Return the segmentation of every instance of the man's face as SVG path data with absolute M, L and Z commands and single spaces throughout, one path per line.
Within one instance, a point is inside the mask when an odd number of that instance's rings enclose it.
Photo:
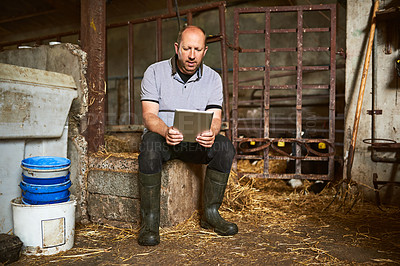
M 205 44 L 205 37 L 201 30 L 197 28 L 188 28 L 182 33 L 181 40 L 180 44 L 175 43 L 175 51 L 178 56 L 178 66 L 180 71 L 185 74 L 191 75 L 195 73 L 198 68 L 199 68 L 203 58 L 205 55 L 208 47 Z

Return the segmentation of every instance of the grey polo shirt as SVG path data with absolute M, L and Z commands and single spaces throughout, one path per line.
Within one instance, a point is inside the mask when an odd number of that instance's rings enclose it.
M 158 116 L 164 121 L 167 126 L 172 126 L 174 119 L 174 109 L 180 109 L 197 110 L 202 111 L 213 108 L 218 108 L 222 109 L 223 95 L 222 82 L 219 74 L 203 63 L 196 73 L 185 83 L 177 72 L 176 60 L 174 56 L 171 59 L 158 62 L 149 66 L 145 72 L 141 85 L 141 101 L 152 101 L 159 104 L 159 112 Z

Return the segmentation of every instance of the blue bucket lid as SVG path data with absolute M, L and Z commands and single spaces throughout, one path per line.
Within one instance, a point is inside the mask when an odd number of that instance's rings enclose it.
M 41 156 L 38 156 L 36 157 L 32 157 L 22 160 L 21 165 L 27 168 L 32 169 L 46 170 L 51 169 L 57 169 L 64 168 L 70 166 L 71 161 L 67 158 L 61 157 Z

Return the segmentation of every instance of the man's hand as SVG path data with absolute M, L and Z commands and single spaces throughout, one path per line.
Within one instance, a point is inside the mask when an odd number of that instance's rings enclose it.
M 212 147 L 213 143 L 214 145 L 215 138 L 215 134 L 210 130 L 206 131 L 204 131 L 204 132 L 197 136 L 196 141 L 202 146 L 208 148 Z
M 165 135 L 166 141 L 168 145 L 176 145 L 183 141 L 183 136 L 180 131 L 172 127 L 168 127 L 168 128 Z

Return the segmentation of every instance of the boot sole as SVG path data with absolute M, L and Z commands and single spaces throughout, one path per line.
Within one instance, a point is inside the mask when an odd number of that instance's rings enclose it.
M 148 234 L 140 235 L 139 236 L 137 240 L 139 245 L 144 246 L 154 246 L 159 244 L 160 242 L 160 238 L 158 234 L 153 234 L 153 235 L 146 233 Z
M 222 231 L 214 227 L 207 222 L 202 220 L 200 222 L 200 226 L 205 229 L 213 229 L 214 232 L 222 236 L 229 236 L 234 235 L 238 233 L 238 229 L 237 226 L 234 227 L 227 231 Z
M 157 241 L 158 240 L 154 241 L 142 241 L 138 240 L 138 244 L 142 246 L 154 246 L 159 244 L 160 242 L 159 240 Z

